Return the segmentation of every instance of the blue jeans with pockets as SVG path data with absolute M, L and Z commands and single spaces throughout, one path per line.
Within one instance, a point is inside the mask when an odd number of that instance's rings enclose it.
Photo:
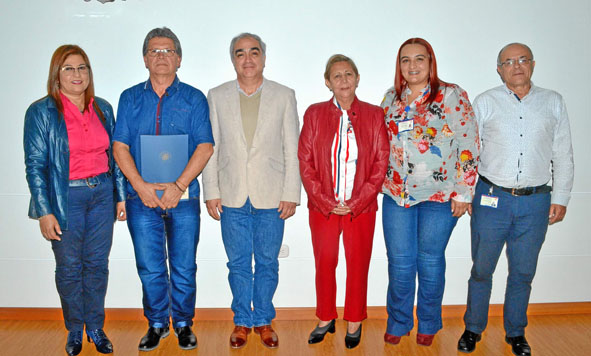
M 415 283 L 418 274 L 417 310 L 418 333 L 432 335 L 442 328 L 441 307 L 445 284 L 445 250 L 454 227 L 458 219 L 452 216 L 450 201 L 444 203 L 427 201 L 406 208 L 399 206 L 390 196 L 384 195 L 383 202 L 383 227 L 388 259 L 389 280 L 387 302 L 388 320 L 386 333 L 400 337 L 412 329 L 414 324 L 413 310 L 415 298 Z
M 278 272 L 279 266 L 278 257 L 282 242 L 284 230 L 284 222 L 276 208 L 270 209 L 256 209 L 247 198 L 246 204 L 239 208 L 232 208 L 224 206 L 221 215 L 221 223 L 222 237 L 229 262 L 227 264 L 229 271 L 228 278 L 233 296 L 231 308 L 234 313 L 234 321 L 235 325 L 250 327 L 257 326 L 269 325 L 276 314 L 272 300 L 278 284 Z M 252 264 L 253 256 L 255 261 L 254 272 Z
M 127 200 L 126 204 L 127 208 L 128 225 L 133 242 L 138 273 L 142 283 L 144 314 L 152 327 L 160 327 L 167 326 L 172 315 L 173 327 L 191 326 L 195 311 L 196 291 L 196 251 L 199 239 L 200 219 L 199 199 L 181 200 L 175 208 L 164 210 L 160 208 L 150 208 L 144 205 L 138 196 Z
M 466 329 L 479 334 L 487 327 L 489 304 L 492 286 L 492 277 L 504 245 L 508 262 L 508 274 L 504 306 L 504 327 L 507 336 L 512 337 L 523 335 L 527 322 L 527 311 L 532 283 L 536 270 L 538 258 L 548 226 L 548 216 L 550 205 L 550 193 L 541 193 L 524 196 L 515 196 L 499 189 L 493 189 L 492 195 L 498 197 L 497 208 L 481 205 L 481 198 L 483 194 L 489 195 L 491 186 L 480 179 L 477 184 L 473 204 L 473 211 L 471 221 L 471 244 L 473 265 L 468 285 L 467 311 L 464 316 Z

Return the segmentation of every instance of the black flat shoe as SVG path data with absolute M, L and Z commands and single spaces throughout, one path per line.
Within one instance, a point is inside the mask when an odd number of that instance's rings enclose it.
M 505 336 L 505 341 L 512 346 L 512 351 L 514 355 L 521 356 L 530 356 L 531 354 L 531 349 L 525 337 L 526 336 L 520 335 L 522 336 L 510 337 Z
M 169 325 L 161 328 L 149 327 L 149 328 L 145 336 L 141 340 L 138 349 L 141 351 L 149 351 L 153 350 L 158 347 L 159 343 L 161 339 L 167 337 L 169 334 Z
M 106 335 L 102 329 L 97 329 L 93 330 L 86 330 L 88 342 L 92 341 L 95 345 L 96 349 L 99 353 L 106 354 L 113 352 L 113 347 L 111 342 Z
M 345 338 L 345 344 L 348 349 L 351 349 L 357 347 L 360 342 L 362 331 L 362 326 L 360 323 L 360 325 L 356 332 L 352 334 L 351 335 L 348 331 Z
M 334 333 L 335 331 L 335 319 L 334 319 L 330 321 L 330 323 L 322 327 L 320 327 L 317 325 L 310 335 L 308 341 L 309 344 L 313 344 L 321 342 L 324 338 L 327 332 Z
M 77 355 L 81 352 L 82 346 L 82 331 L 78 331 L 74 332 L 70 331 L 68 334 L 67 341 L 65 348 L 66 351 L 68 355 L 72 356 Z
M 458 351 L 466 353 L 470 353 L 474 351 L 476 346 L 476 343 L 481 340 L 481 334 L 477 334 L 472 332 L 468 330 L 465 330 L 458 342 L 458 348 L 457 346 Z
M 183 326 L 185 327 L 174 328 L 175 334 L 178 338 L 178 343 L 180 348 L 186 350 L 193 349 L 197 347 L 197 339 L 190 326 Z

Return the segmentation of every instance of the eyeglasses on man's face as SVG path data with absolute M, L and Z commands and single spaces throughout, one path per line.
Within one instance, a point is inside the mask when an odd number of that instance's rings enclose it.
M 532 60 L 532 59 L 521 57 L 523 58 L 515 59 L 508 59 L 503 62 L 499 63 L 499 66 L 504 67 L 511 67 L 518 63 L 520 65 L 524 65 L 529 64 Z
M 176 52 L 176 50 L 170 49 L 149 49 L 147 53 L 149 57 L 157 57 L 159 54 L 165 57 L 169 57 L 173 56 Z

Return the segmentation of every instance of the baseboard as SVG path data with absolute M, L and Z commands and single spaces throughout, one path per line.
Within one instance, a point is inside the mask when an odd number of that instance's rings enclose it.
M 538 303 L 530 304 L 528 308 L 528 315 L 554 315 L 577 314 L 591 314 L 591 302 L 570 302 L 568 303 Z M 0 320 L 62 320 L 61 308 L 0 308 Z M 277 308 L 277 316 L 275 320 L 311 320 L 316 319 L 315 308 Z M 197 308 L 195 321 L 219 321 L 232 320 L 233 314 L 229 308 Z M 143 310 L 139 308 L 106 308 L 106 319 L 125 321 L 144 320 Z M 459 318 L 463 316 L 466 305 L 444 305 L 442 309 L 443 318 Z M 367 309 L 369 319 L 387 319 L 386 308 L 382 306 L 372 306 Z M 503 304 L 490 305 L 489 316 L 501 316 L 503 312 Z M 343 308 L 337 308 L 339 315 L 343 315 Z

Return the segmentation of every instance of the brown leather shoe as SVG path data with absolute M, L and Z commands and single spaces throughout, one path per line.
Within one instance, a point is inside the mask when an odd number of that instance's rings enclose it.
M 277 334 L 270 325 L 263 325 L 265 326 L 254 327 L 255 333 L 260 334 L 261 341 L 265 347 L 272 348 L 277 348 L 279 343 Z
M 235 327 L 230 337 L 230 346 L 233 348 L 240 348 L 246 345 L 247 341 L 247 337 L 250 332 L 251 332 L 251 328 L 243 326 L 235 326 Z

